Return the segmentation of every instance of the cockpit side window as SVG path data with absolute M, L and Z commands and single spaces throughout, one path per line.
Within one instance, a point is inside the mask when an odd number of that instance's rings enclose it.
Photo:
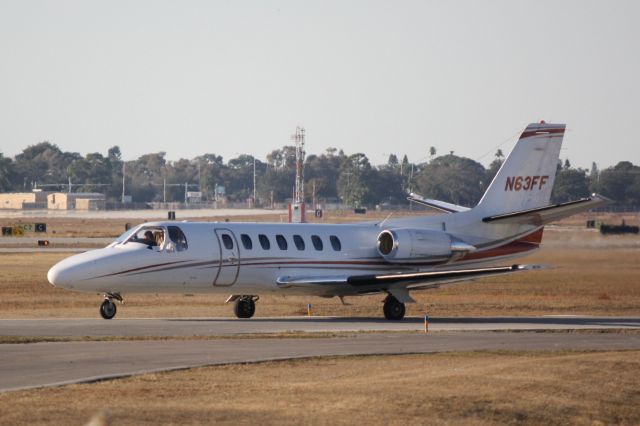
M 169 238 L 175 245 L 177 251 L 183 251 L 188 249 L 188 245 L 186 237 L 182 230 L 177 226 L 168 226 L 168 232 Z

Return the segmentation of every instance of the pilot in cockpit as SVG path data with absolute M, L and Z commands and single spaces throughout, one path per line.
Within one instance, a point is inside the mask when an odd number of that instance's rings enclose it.
M 151 247 L 156 245 L 156 240 L 153 234 L 150 230 L 147 230 L 144 234 L 144 239 L 140 241 L 141 243 L 146 244 L 151 248 Z
M 155 232 L 155 242 L 154 246 L 156 246 L 155 251 L 175 252 L 175 245 L 169 240 L 165 240 L 165 234 L 164 230 L 160 230 Z
M 162 231 L 157 231 L 155 234 L 155 245 L 161 248 L 164 242 L 164 232 Z

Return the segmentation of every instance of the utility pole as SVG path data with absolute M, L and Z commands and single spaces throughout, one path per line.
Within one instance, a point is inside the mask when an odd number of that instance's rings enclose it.
M 254 156 L 253 161 L 253 206 L 255 209 L 256 205 L 256 159 Z
M 122 204 L 125 204 L 125 163 L 123 159 L 122 166 L 122 198 L 121 200 Z
M 200 192 L 202 191 L 201 186 L 202 188 L 201 181 L 201 167 L 199 159 L 197 164 L 198 168 L 198 191 Z
M 317 206 L 316 191 L 316 181 L 314 178 L 313 182 L 312 189 L 313 196 L 312 194 L 312 199 L 313 207 L 314 211 L 317 210 Z
M 164 178 L 163 181 L 163 203 L 166 204 L 166 178 Z

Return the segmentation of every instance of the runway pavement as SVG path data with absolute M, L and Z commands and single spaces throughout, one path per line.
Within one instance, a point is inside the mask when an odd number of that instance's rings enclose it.
M 424 327 L 424 318 L 406 318 L 402 321 L 388 321 L 383 318 L 307 317 L 297 317 L 240 319 L 232 318 L 187 318 L 137 319 L 117 318 L 109 321 L 98 318 L 56 319 L 34 319 L 0 320 L 0 336 L 35 336 L 58 337 L 104 336 L 194 336 L 231 335 L 261 333 L 307 332 L 330 332 L 421 331 Z M 541 317 L 442 317 L 429 319 L 430 331 L 497 331 L 520 330 L 560 330 L 622 328 L 631 328 L 640 329 L 640 317 L 610 317 L 545 316 Z
M 5 391 L 92 381 L 138 374 L 228 363 L 274 360 L 316 356 L 390 354 L 490 350 L 607 350 L 640 349 L 640 333 L 602 332 L 608 329 L 640 329 L 640 318 L 550 317 L 518 318 L 431 318 L 430 333 L 416 333 L 424 327 L 422 318 L 411 318 L 398 322 L 367 318 L 298 317 L 294 318 L 259 318 L 248 320 L 224 318 L 194 319 L 116 319 L 111 321 L 86 319 L 0 320 L 0 336 L 34 336 L 83 338 L 87 336 L 163 337 L 168 340 L 90 341 L 46 342 L 23 344 L 6 343 L 0 345 L 0 391 Z M 327 337 L 255 338 L 259 333 L 280 333 L 285 331 L 330 332 L 348 332 L 334 337 Z M 545 330 L 575 330 L 597 329 L 589 332 L 541 332 Z M 190 336 L 209 336 L 193 340 L 184 340 Z M 348 333 L 353 331 L 368 331 L 368 333 Z M 251 338 L 239 338 L 250 333 Z

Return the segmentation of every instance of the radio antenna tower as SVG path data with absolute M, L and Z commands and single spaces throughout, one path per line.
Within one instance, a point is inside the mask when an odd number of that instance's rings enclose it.
M 291 138 L 295 145 L 296 165 L 296 174 L 293 201 L 289 208 L 289 221 L 291 222 L 298 223 L 305 222 L 304 184 L 305 136 L 305 128 L 298 126 Z
M 304 149 L 305 143 L 305 129 L 298 126 L 295 133 L 291 138 L 294 141 L 296 149 L 296 169 L 295 192 L 294 204 L 300 204 L 304 203 L 304 167 L 305 153 Z

